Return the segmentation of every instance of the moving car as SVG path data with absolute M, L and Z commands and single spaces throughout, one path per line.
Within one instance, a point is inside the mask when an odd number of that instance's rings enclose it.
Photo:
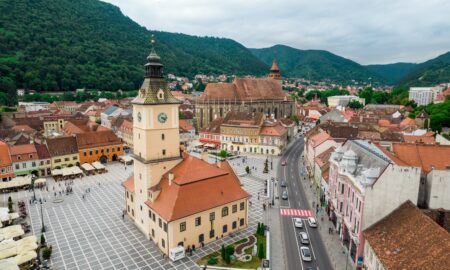
M 283 191 L 282 195 L 282 199 L 285 200 L 289 199 L 288 198 L 288 194 L 286 190 L 284 191 Z
M 297 228 L 302 228 L 303 226 L 303 222 L 301 218 L 296 218 L 292 219 L 294 220 L 294 226 Z
M 281 187 L 286 187 L 287 186 L 286 181 L 282 181 L 281 183 Z
M 317 227 L 317 223 L 314 217 L 308 217 L 308 223 L 310 227 L 315 228 Z
M 286 160 L 283 160 L 281 163 L 282 166 L 285 166 L 286 164 Z
M 300 246 L 301 256 L 303 261 L 312 261 L 312 258 L 310 250 L 308 247 L 302 246 L 301 248 Z
M 300 232 L 299 234 L 300 240 L 302 244 L 309 245 L 310 241 L 309 242 L 309 238 L 306 232 Z

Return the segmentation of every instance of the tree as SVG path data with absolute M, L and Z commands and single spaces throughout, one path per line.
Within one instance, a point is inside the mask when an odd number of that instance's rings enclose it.
M 228 265 L 231 261 L 231 256 L 234 254 L 235 250 L 233 246 L 230 245 L 226 247 L 225 252 L 225 259 L 224 259 Z
M 180 110 L 179 115 L 179 119 L 185 119 L 185 115 L 183 111 L 182 113 Z
M 226 158 L 228 154 L 226 150 L 222 150 L 220 151 L 220 155 L 222 158 Z
M 268 158 L 266 158 L 264 165 L 263 173 L 267 174 L 269 172 L 268 165 Z
M 42 254 L 43 258 L 47 260 L 51 257 L 52 251 L 49 247 L 45 247 L 43 250 Z
M 44 234 L 41 234 L 41 238 L 40 241 L 42 246 L 45 246 L 46 244 L 46 240 Z
M 260 235 L 261 227 L 261 222 L 260 224 L 258 221 L 256 234 L 259 235 Z
M 225 260 L 226 252 L 225 247 L 226 246 L 222 245 L 221 250 L 221 256 L 223 260 Z
M 263 259 L 265 256 L 264 248 L 263 243 L 260 243 L 259 246 L 258 254 L 258 258 Z
M 250 174 L 250 170 L 249 166 L 246 166 L 245 170 L 247 174 Z
M 356 100 L 353 100 L 348 103 L 348 107 L 354 109 L 361 109 L 365 106 L 363 104 Z
M 296 124 L 298 127 L 299 123 L 299 119 L 297 115 L 293 115 L 291 116 L 291 120 L 293 120 Z

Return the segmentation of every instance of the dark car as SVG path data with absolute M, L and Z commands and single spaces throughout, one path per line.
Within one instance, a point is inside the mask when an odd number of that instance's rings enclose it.
M 282 181 L 281 183 L 281 187 L 286 187 L 287 185 L 286 181 Z
M 286 166 L 286 160 L 283 160 L 281 163 L 282 166 Z

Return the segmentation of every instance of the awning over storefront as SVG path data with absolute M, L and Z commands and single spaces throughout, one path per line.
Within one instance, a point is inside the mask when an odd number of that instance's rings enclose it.
M 34 235 L 30 236 L 24 238 L 17 241 L 10 239 L 4 240 L 0 242 L 0 259 L 3 259 L 18 255 L 24 256 L 19 261 L 18 265 L 22 264 L 24 260 L 30 257 L 28 253 L 37 249 L 38 245 L 37 244 L 37 239 Z
M 25 234 L 24 230 L 22 229 L 21 225 L 11 225 L 13 226 L 3 227 L 5 228 L 0 228 L 0 241 L 1 241 L 14 238 Z
M 41 178 L 37 179 L 33 182 L 36 184 L 42 184 L 46 183 L 46 179 L 44 178 Z
M 216 148 L 216 144 L 208 143 L 209 144 L 205 144 L 204 146 L 210 148 Z
M 118 160 L 122 160 L 124 163 L 128 163 L 133 161 L 133 159 L 129 156 L 122 156 L 118 158 L 120 159 Z
M 20 269 L 17 264 L 15 258 L 6 258 L 8 259 L 0 260 L 0 269 L 5 270 L 20 270 Z
M 97 162 L 92 163 L 93 167 L 98 170 L 103 170 L 107 168 L 102 164 L 100 162 L 96 161 Z
M 91 171 L 96 169 L 92 166 L 92 165 L 88 163 L 85 163 L 81 165 L 82 169 L 86 170 L 87 171 Z
M 15 258 L 17 265 L 21 265 L 32 260 L 37 258 L 37 253 L 33 250 L 31 250 L 26 252 L 18 254 Z
M 21 176 L 14 178 L 10 181 L 6 182 L 0 182 L 0 189 L 4 189 L 15 188 L 24 186 L 29 185 L 31 185 L 31 175 L 26 175 L 28 176 Z
M 5 222 L 11 220 L 17 219 L 19 216 L 19 214 L 14 212 L 13 213 L 9 213 L 9 209 L 7 208 L 0 208 L 0 220 L 1 222 Z M 1 228 L 1 223 L 0 226 Z
M 67 176 L 74 175 L 82 174 L 83 173 L 79 167 L 78 166 L 74 166 L 72 167 L 68 167 L 61 169 L 62 173 L 63 176 Z
M 62 175 L 62 170 L 60 169 L 55 169 L 51 171 L 51 173 L 53 176 L 57 176 Z

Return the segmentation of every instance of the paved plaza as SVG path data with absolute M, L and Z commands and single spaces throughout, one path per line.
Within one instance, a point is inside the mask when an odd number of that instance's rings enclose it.
M 87 176 L 73 180 L 73 194 L 60 196 L 59 191 L 64 190 L 68 181 L 56 183 L 53 179 L 47 178 L 48 191 L 36 189 L 36 195 L 37 199 L 41 198 L 45 225 L 47 230 L 45 234 L 48 244 L 53 246 L 53 252 L 51 262 L 52 269 L 96 269 L 181 269 L 198 269 L 195 263 L 196 260 L 212 252 L 219 250 L 222 244 L 227 244 L 235 242 L 255 232 L 257 223 L 269 219 L 257 199 L 257 193 L 264 190 L 264 180 L 253 177 L 241 177 L 244 189 L 253 195 L 251 199 L 252 202 L 249 227 L 232 236 L 221 239 L 196 250 L 192 256 L 176 262 L 171 262 L 164 258 L 158 248 L 139 231 L 128 218 L 122 219 L 122 211 L 124 207 L 124 190 L 121 184 L 133 171 L 133 166 L 127 166 L 127 170 L 120 162 L 107 165 L 108 173 Z M 16 206 L 19 199 L 26 202 L 33 233 L 39 238 L 41 230 L 41 204 L 29 203 L 34 193 L 26 191 L 0 195 L 0 200 L 4 205 L 10 195 Z M 239 174 L 242 167 L 233 162 Z

